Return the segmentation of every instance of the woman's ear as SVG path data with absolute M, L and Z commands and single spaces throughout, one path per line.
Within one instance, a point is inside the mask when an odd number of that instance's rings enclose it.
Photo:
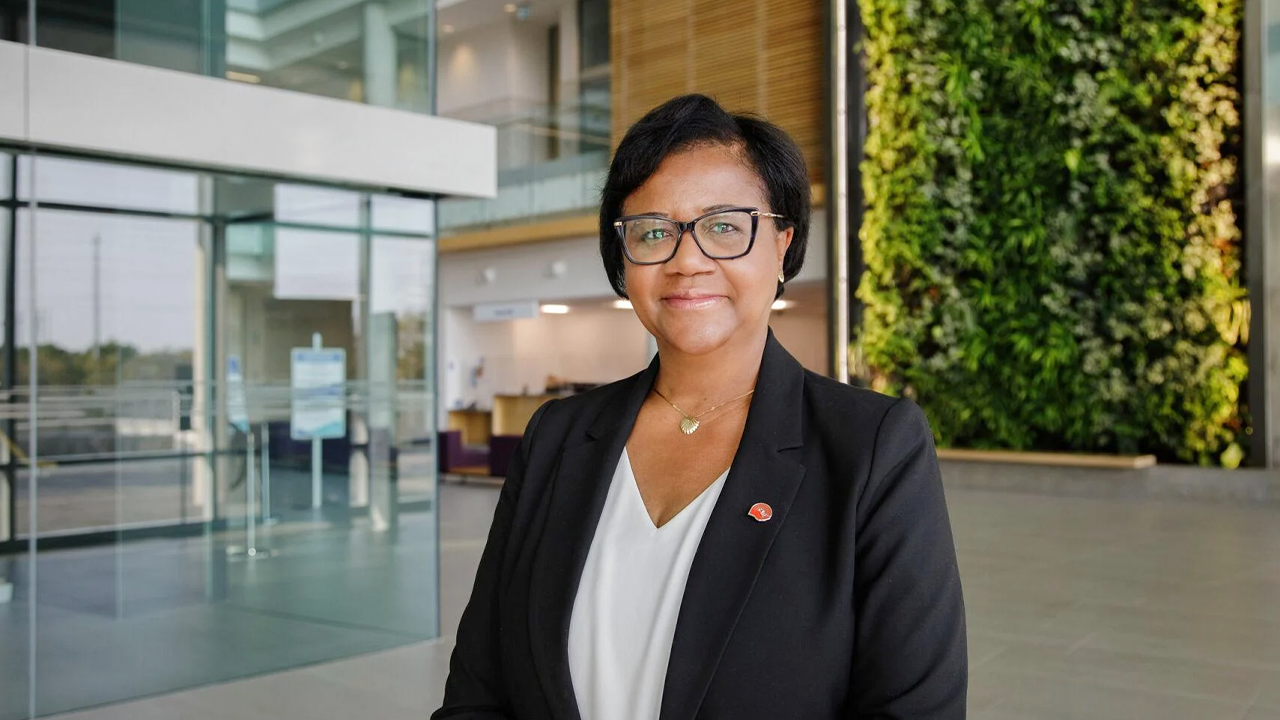
M 779 266 L 784 264 L 786 254 L 794 237 L 794 227 L 789 227 L 784 230 L 780 231 L 777 236 L 775 242 L 776 242 Z

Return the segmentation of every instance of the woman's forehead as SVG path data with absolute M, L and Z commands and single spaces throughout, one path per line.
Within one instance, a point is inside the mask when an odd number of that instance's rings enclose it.
M 668 155 L 649 179 L 627 198 L 623 205 L 624 214 L 659 213 L 673 215 L 677 212 L 684 214 L 701 208 L 725 205 L 760 206 L 763 196 L 762 181 L 740 151 L 732 147 L 720 145 L 696 147 Z

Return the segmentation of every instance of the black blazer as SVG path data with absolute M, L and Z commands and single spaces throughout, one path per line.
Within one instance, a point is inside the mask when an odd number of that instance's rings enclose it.
M 679 614 L 661 703 L 660 720 L 833 720 L 837 718 L 954 719 L 966 717 L 967 661 L 964 610 L 950 526 L 932 438 L 923 413 L 915 404 L 842 384 L 803 369 L 770 334 L 740 445 L 693 562 Z M 442 706 L 432 718 L 580 720 L 568 666 L 568 630 L 577 587 L 614 470 L 658 368 L 656 359 L 647 370 L 627 379 L 543 406 L 530 423 L 501 494 L 470 600 L 460 624 Z M 768 522 L 756 522 L 747 512 L 757 502 L 769 503 L 775 513 Z

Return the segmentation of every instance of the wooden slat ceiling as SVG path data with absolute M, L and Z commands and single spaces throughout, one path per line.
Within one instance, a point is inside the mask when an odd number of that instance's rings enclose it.
M 823 4 L 817 0 L 611 0 L 613 131 L 615 145 L 629 126 L 651 108 L 681 93 L 700 92 L 714 97 L 729 110 L 756 112 L 785 129 L 800 145 L 808 161 L 811 181 L 822 181 L 824 152 L 823 51 Z

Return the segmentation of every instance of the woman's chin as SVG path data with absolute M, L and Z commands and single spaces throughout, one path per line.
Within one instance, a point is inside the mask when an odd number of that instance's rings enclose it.
M 687 355 L 705 355 L 722 347 L 732 339 L 736 328 L 728 327 L 717 324 L 704 323 L 702 324 L 681 324 L 676 327 L 664 328 L 658 339 L 669 349 Z

